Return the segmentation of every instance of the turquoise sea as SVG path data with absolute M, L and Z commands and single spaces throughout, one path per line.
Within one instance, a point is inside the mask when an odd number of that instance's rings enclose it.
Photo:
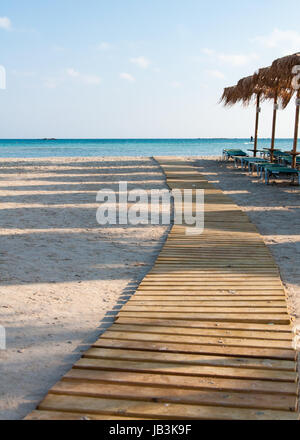
M 223 148 L 240 148 L 244 150 L 254 148 L 249 139 L 69 139 L 49 140 L 11 139 L 9 140 L 0 140 L 0 157 L 5 158 L 29 158 L 52 157 L 80 157 L 103 156 L 152 156 L 156 155 L 195 156 L 203 155 L 208 156 L 220 155 Z M 280 139 L 276 141 L 276 148 L 291 151 L 293 143 L 292 139 Z M 270 147 L 270 139 L 259 139 L 259 149 Z

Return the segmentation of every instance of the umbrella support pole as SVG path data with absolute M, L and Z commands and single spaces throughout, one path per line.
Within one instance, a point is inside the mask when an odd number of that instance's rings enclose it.
M 273 116 L 272 131 L 272 136 L 271 145 L 270 156 L 270 160 L 273 164 L 274 160 L 275 139 L 276 127 L 276 122 L 278 106 L 278 97 L 277 92 L 274 99 L 274 102 Z
M 260 94 L 257 94 L 257 98 L 256 113 L 255 133 L 254 150 L 254 157 L 258 156 L 257 155 L 257 151 L 258 135 L 259 118 L 260 108 Z
M 300 104 L 299 100 L 300 96 L 300 92 L 299 90 L 297 94 L 296 107 L 295 125 L 294 138 L 293 151 L 292 155 L 293 155 L 292 167 L 295 168 L 296 168 L 297 160 L 297 150 L 298 136 L 299 124 Z

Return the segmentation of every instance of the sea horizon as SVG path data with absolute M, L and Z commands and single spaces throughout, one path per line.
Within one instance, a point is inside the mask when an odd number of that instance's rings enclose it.
M 253 143 L 249 137 L 245 138 L 126 138 L 62 138 L 8 139 L 0 139 L 0 158 L 30 158 L 53 157 L 105 157 L 112 156 L 119 157 L 130 156 L 134 157 L 169 156 L 217 156 L 221 155 L 224 148 L 238 148 L 246 151 L 252 148 Z M 292 138 L 277 138 L 275 144 L 276 148 L 284 150 L 292 150 Z M 260 138 L 258 142 L 258 149 L 266 148 L 270 146 L 270 138 Z
M 108 140 L 229 140 L 233 139 L 238 140 L 244 140 L 251 139 L 251 137 L 105 137 L 101 138 L 87 137 L 75 137 L 77 138 L 69 137 L 63 137 L 43 138 L 37 137 L 31 138 L 24 138 L 13 137 L 9 138 L 0 138 L 0 142 L 5 141 L 39 141 L 62 140 L 101 140 L 99 141 Z M 276 140 L 293 140 L 293 137 L 277 137 Z M 271 140 L 271 137 L 262 137 L 257 140 Z

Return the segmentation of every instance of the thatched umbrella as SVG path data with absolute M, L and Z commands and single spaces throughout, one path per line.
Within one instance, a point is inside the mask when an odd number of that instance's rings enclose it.
M 255 132 L 254 151 L 253 149 L 254 157 L 256 157 L 257 153 L 258 130 L 259 120 L 259 115 L 261 110 L 260 105 L 261 100 L 267 97 L 269 97 L 271 92 L 269 88 L 258 82 L 258 75 L 257 73 L 252 76 L 250 76 L 243 78 L 238 82 L 236 86 L 232 87 L 226 88 L 221 99 L 221 103 L 223 101 L 225 106 L 232 105 L 240 101 L 245 105 L 249 105 L 254 94 L 256 97 L 256 111 Z
M 224 104 L 224 106 L 231 106 L 235 104 L 242 99 L 242 95 L 241 95 L 240 91 L 237 86 L 231 86 L 233 87 L 229 87 L 225 88 L 222 96 L 220 100 L 220 104 L 222 101 Z
M 292 71 L 294 67 L 300 65 L 300 52 L 292 55 L 286 56 L 275 60 L 272 65 L 271 67 L 273 75 L 279 75 L 280 78 L 285 80 L 286 81 L 292 81 L 293 79 L 293 75 Z
M 283 109 L 287 106 L 295 92 L 295 87 L 293 87 L 293 80 L 295 75 L 293 68 L 300 65 L 300 52 L 291 56 L 285 57 L 274 61 L 271 67 L 262 68 L 252 76 L 241 79 L 236 86 L 224 89 L 223 95 L 221 99 L 225 106 L 233 105 L 241 100 L 246 106 L 250 103 L 253 96 L 256 96 L 256 113 L 255 132 L 254 155 L 256 157 L 257 149 L 258 130 L 260 107 L 260 101 L 265 100 L 272 99 L 274 102 L 271 145 L 270 152 L 271 161 L 273 162 L 275 148 L 275 139 L 277 111 L 279 108 L 279 103 Z M 300 107 L 300 89 L 298 89 L 297 95 L 296 124 L 295 122 L 294 145 L 292 155 L 294 168 L 296 164 L 298 134 Z
M 276 122 L 277 116 L 277 112 L 280 104 L 283 109 L 287 106 L 291 99 L 294 92 L 291 88 L 289 82 L 284 78 L 278 76 L 277 72 L 275 72 L 273 64 L 271 67 L 259 69 L 257 77 L 258 86 L 264 88 L 264 95 L 265 99 L 271 99 L 274 101 L 271 142 L 270 157 L 272 163 L 274 158 L 275 144 Z
M 296 168 L 296 160 L 298 153 L 297 154 L 298 132 L 299 125 L 300 103 L 300 89 L 296 83 L 295 85 L 295 76 L 298 72 L 296 66 L 300 66 L 300 52 L 292 55 L 281 58 L 274 61 L 271 67 L 271 74 L 273 78 L 276 78 L 276 81 L 285 89 L 287 96 L 288 103 L 292 96 L 297 90 L 295 122 L 294 136 L 293 149 L 291 153 L 293 158 L 292 165 L 293 168 Z M 289 95 L 290 96 L 289 101 L 288 99 Z

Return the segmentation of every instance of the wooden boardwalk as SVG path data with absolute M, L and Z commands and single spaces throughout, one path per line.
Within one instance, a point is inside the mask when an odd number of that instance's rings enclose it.
M 186 235 L 186 225 L 174 225 L 154 267 L 144 279 L 136 292 L 119 313 L 115 322 L 54 387 L 27 420 L 94 419 L 119 420 L 158 419 L 297 420 L 298 384 L 296 353 L 292 347 L 293 334 L 287 310 L 285 293 L 277 267 L 256 228 L 232 200 L 208 182 L 190 161 L 158 158 L 166 175 L 169 188 L 205 188 L 205 232 L 195 236 Z

